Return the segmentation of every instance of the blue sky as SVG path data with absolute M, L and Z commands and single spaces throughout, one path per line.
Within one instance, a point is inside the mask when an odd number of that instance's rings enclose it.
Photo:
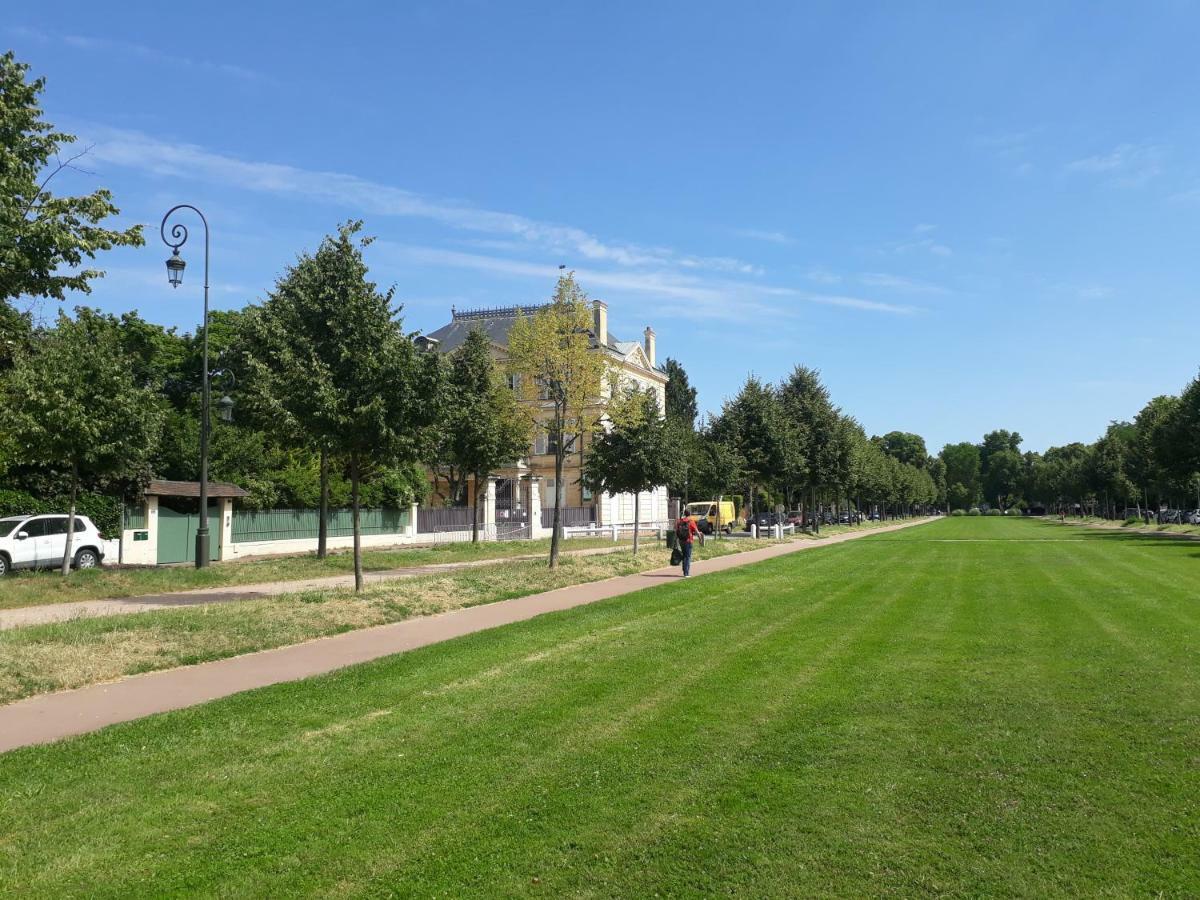
M 308 9 L 294 4 L 106 4 L 62 2 L 5 15 L 4 42 L 49 81 L 44 100 L 50 119 L 94 146 L 84 166 L 58 189 L 112 188 L 125 221 L 147 223 L 148 246 L 106 255 L 108 275 L 83 302 L 191 329 L 199 315 L 199 244 L 187 247 L 189 286 L 167 288 L 157 221 L 171 204 L 190 201 L 205 210 L 213 228 L 213 305 L 230 309 L 262 297 L 284 266 L 346 218 L 361 217 L 377 240 L 367 255 L 377 281 L 396 285 L 408 329 L 431 330 L 448 320 L 449 308 L 538 302 L 549 297 L 559 263 L 575 268 L 586 290 L 609 303 L 611 330 L 627 340 L 654 326 L 660 353 L 682 360 L 709 410 L 735 391 L 749 370 L 774 381 L 799 362 L 821 369 L 837 401 L 873 434 L 899 428 L 924 434 L 932 450 L 1000 426 L 1022 432 L 1028 449 L 1097 437 L 1110 419 L 1131 417 L 1153 394 L 1178 392 L 1196 373 L 1200 272 L 1200 73 L 1194 46 L 1200 11 L 1194 4 L 948 4 L 468 3 L 356 4 Z

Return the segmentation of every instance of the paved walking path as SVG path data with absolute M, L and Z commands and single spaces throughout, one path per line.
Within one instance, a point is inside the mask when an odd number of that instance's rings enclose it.
M 196 589 L 132 597 L 66 602 L 0 610 L 0 630 L 102 616 L 130 614 L 207 604 L 260 599 L 286 593 L 354 587 L 353 573 L 346 575 L 327 576 L 302 580 L 290 580 Z M 440 574 L 481 566 L 543 558 L 545 553 L 507 556 L 453 563 L 438 563 L 365 573 L 364 580 L 367 585 L 398 579 Z M 628 543 L 614 546 L 565 551 L 563 555 L 580 556 L 600 555 L 629 549 Z
M 675 567 L 644 572 L 361 630 L 299 644 L 191 666 L 128 677 L 115 682 L 29 698 L 0 708 L 0 752 L 90 732 L 110 725 L 202 703 L 247 690 L 309 677 L 477 632 L 625 594 L 678 579 Z M 772 545 L 699 563 L 694 577 L 743 566 L 792 553 L 922 524 L 932 520 L 920 519 L 860 532 L 844 533 L 827 538 Z

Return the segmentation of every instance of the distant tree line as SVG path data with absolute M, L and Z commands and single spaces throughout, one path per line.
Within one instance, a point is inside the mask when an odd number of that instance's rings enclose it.
M 1031 508 L 1118 518 L 1130 510 L 1137 512 L 1167 508 L 1200 508 L 1200 378 L 1192 380 L 1178 396 L 1164 395 L 1151 399 L 1131 421 L 1113 421 L 1093 443 L 1076 442 L 1047 449 L 1044 453 L 1020 451 L 1021 434 L 1005 430 L 990 431 L 979 444 L 963 443 L 947 445 L 941 452 L 951 507 L 964 510 L 982 504 L 996 509 Z
M 666 410 L 674 457 L 669 486 L 673 494 L 687 500 L 715 499 L 720 495 L 739 498 L 745 514 L 778 507 L 801 511 L 819 522 L 822 514 L 831 511 L 877 512 L 882 516 L 909 515 L 932 508 L 944 497 L 944 472 L 940 459 L 928 455 L 924 440 L 917 435 L 898 431 L 870 438 L 855 419 L 835 406 L 817 371 L 798 365 L 784 381 L 771 385 L 751 374 L 735 396 L 725 401 L 719 413 L 699 423 L 695 392 L 681 363 L 669 358 L 664 365 L 668 375 Z

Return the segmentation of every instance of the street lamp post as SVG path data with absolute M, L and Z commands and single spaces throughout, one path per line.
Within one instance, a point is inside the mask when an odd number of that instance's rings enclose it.
M 195 566 L 200 569 L 208 566 L 210 542 L 208 511 L 208 468 L 209 416 L 210 393 L 209 388 L 208 330 L 209 320 L 209 230 L 206 218 L 196 207 L 188 204 L 180 204 L 172 208 L 164 215 L 160 228 L 160 234 L 165 244 L 172 248 L 172 254 L 166 263 L 170 283 L 174 289 L 181 283 L 186 263 L 179 254 L 179 248 L 187 241 L 188 233 L 186 226 L 178 222 L 172 225 L 169 239 L 166 227 L 167 221 L 174 212 L 183 209 L 194 211 L 203 224 L 205 233 L 204 264 L 204 301 L 202 355 L 202 391 L 200 437 L 200 522 L 196 533 Z

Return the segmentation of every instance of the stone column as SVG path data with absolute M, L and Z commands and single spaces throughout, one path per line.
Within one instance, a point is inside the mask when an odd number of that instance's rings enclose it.
M 496 502 L 497 498 L 497 479 L 490 476 L 487 480 L 483 509 L 483 520 L 481 524 L 481 539 L 493 541 L 497 539 Z
M 219 554 L 219 559 L 222 561 L 233 558 L 232 549 L 232 523 L 233 499 L 228 497 L 220 499 L 219 504 L 221 519 L 221 534 Z
M 530 535 L 531 539 L 538 539 L 549 535 L 550 529 L 542 529 L 541 476 L 529 476 L 528 480 L 529 492 L 529 500 L 528 504 L 529 514 Z
M 146 526 L 148 541 L 140 542 L 142 549 L 138 563 L 148 565 L 157 565 L 158 528 L 159 510 L 159 497 L 149 495 L 146 499 Z
M 410 505 L 408 521 L 405 530 L 405 535 L 415 540 L 417 533 L 417 521 L 419 506 L 415 503 Z

